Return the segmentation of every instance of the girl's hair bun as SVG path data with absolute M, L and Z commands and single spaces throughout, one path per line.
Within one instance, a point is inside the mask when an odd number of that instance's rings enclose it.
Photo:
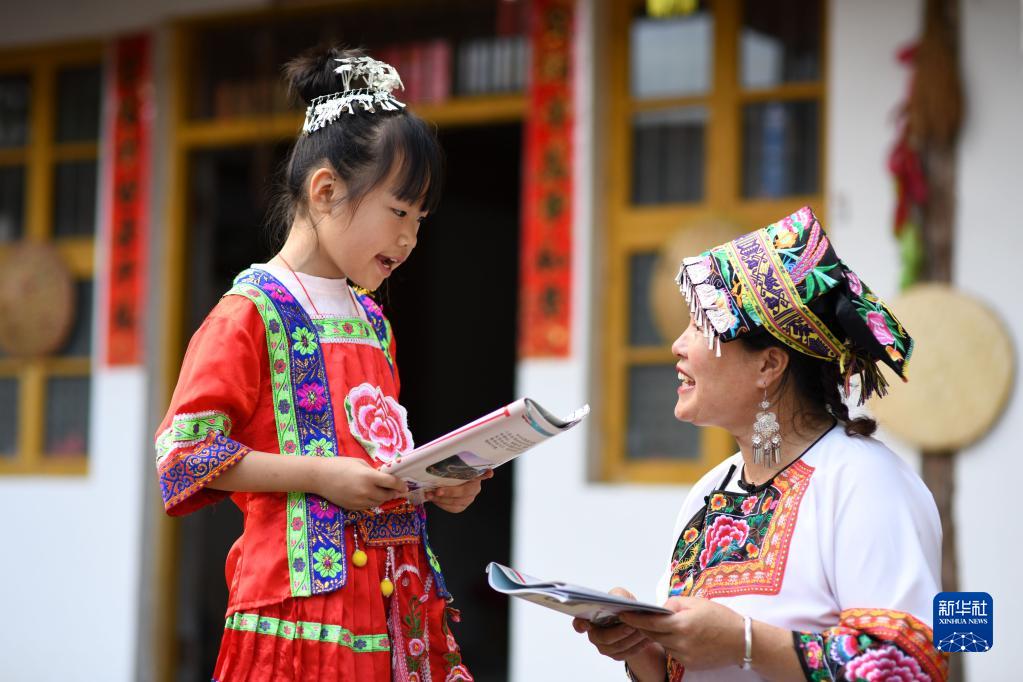
M 337 59 L 363 57 L 366 53 L 361 49 L 347 49 L 330 45 L 321 45 L 307 50 L 285 64 L 283 68 L 284 77 L 290 93 L 299 97 L 307 106 L 317 97 L 333 94 L 344 89 L 340 75 L 334 72 L 338 65 Z

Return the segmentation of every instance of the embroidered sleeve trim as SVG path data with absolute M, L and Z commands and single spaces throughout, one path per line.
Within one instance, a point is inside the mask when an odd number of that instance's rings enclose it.
M 204 441 L 210 432 L 219 432 L 226 436 L 230 436 L 232 426 L 230 417 L 223 413 L 215 411 L 203 411 L 205 412 L 179 414 L 174 416 L 171 425 L 159 435 L 156 441 L 157 459 L 157 467 L 170 453 L 179 448 L 190 448 Z
M 388 634 L 357 635 L 345 627 L 338 625 L 306 621 L 291 621 L 270 617 L 263 617 L 258 614 L 237 612 L 227 617 L 225 625 L 226 630 L 249 632 L 291 640 L 299 640 L 313 641 L 345 647 L 357 653 L 390 652 L 390 639 Z
M 806 679 L 812 682 L 852 679 L 871 679 L 880 671 L 887 671 L 899 678 L 919 682 L 944 682 L 948 678 L 947 656 L 933 646 L 931 629 L 912 615 L 904 612 L 881 609 L 852 609 L 841 612 L 839 625 L 819 633 L 793 632 L 794 646 Z
M 235 464 L 251 450 L 247 447 L 227 437 L 218 431 L 210 431 L 204 440 L 190 449 L 178 449 L 170 456 L 163 459 L 158 470 L 160 484 L 165 510 L 169 512 L 183 501 L 209 485 L 215 479 Z

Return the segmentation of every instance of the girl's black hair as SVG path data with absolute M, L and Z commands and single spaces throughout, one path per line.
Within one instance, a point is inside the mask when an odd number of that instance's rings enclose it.
M 404 109 L 385 111 L 378 107 L 373 114 L 354 107 L 354 114 L 343 113 L 339 119 L 309 134 L 301 133 L 291 149 L 282 170 L 268 220 L 272 234 L 279 246 L 284 240 L 298 212 L 307 209 L 306 185 L 311 173 L 329 164 L 345 182 L 348 191 L 345 200 L 351 203 L 353 212 L 364 197 L 395 173 L 392 191 L 401 200 L 418 204 L 423 211 L 434 211 L 439 200 L 443 176 L 443 155 L 434 129 L 420 118 Z M 334 72 L 339 59 L 367 56 L 363 50 L 321 45 L 306 51 L 285 65 L 283 71 L 290 92 L 308 105 L 314 98 L 339 92 L 345 89 L 340 75 Z M 360 78 L 351 83 L 352 89 L 364 86 Z M 400 100 L 400 91 L 393 94 Z
M 790 348 L 766 331 L 762 329 L 755 333 L 739 337 L 746 347 L 755 350 L 777 347 L 785 351 L 789 359 L 788 366 L 782 379 L 781 390 L 791 381 L 801 403 L 809 408 L 811 414 L 797 415 L 805 417 L 825 417 L 830 415 L 840 422 L 848 435 L 870 436 L 876 431 L 877 425 L 873 419 L 863 416 L 851 419 L 848 407 L 843 400 L 840 388 L 845 383 L 837 363 L 815 358 Z M 814 313 L 831 329 L 840 329 L 833 314 L 829 312 L 830 296 L 825 296 L 811 305 Z

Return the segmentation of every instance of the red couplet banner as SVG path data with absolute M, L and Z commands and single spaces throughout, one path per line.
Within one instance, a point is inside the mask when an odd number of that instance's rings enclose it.
M 571 346 L 572 203 L 573 171 L 572 157 L 573 111 L 574 0 L 531 0 L 529 27 L 532 56 L 524 137 L 523 220 L 521 233 L 519 357 L 563 357 L 570 354 Z
M 109 115 L 114 117 L 107 129 L 110 133 L 110 144 L 109 222 L 106 226 L 104 247 L 108 250 L 107 325 L 106 361 L 108 365 L 133 365 L 142 363 L 143 315 L 145 296 L 145 267 L 149 193 L 149 159 L 153 98 L 150 37 L 146 35 L 119 38 L 114 49 L 114 61 L 107 87 Z

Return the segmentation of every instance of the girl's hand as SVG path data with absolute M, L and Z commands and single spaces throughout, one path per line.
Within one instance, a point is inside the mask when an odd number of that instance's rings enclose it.
M 408 493 L 408 489 L 405 483 L 396 477 L 377 470 L 363 460 L 352 457 L 309 458 L 317 464 L 317 470 L 310 491 L 347 510 L 358 511 L 377 506 Z
M 432 502 L 443 510 L 452 513 L 459 513 L 465 510 L 475 499 L 480 492 L 482 481 L 492 478 L 494 474 L 493 470 L 487 470 L 485 473 L 461 485 L 449 487 L 443 487 L 428 491 L 425 499 Z
M 690 670 L 706 670 L 741 664 L 744 654 L 744 624 L 742 616 L 725 606 L 702 598 L 692 597 L 672 597 L 663 605 L 676 613 L 672 615 L 655 615 L 632 613 L 622 614 L 621 620 L 651 640 L 661 645 L 666 653 Z
M 586 633 L 589 640 L 601 654 L 617 661 L 626 661 L 635 673 L 647 669 L 659 669 L 663 678 L 664 660 L 660 647 L 653 642 L 642 632 L 625 623 L 612 626 L 602 627 L 580 618 L 574 618 L 572 622 L 573 628 L 580 633 Z M 617 587 L 610 591 L 611 594 L 635 600 L 635 596 L 623 588 Z

